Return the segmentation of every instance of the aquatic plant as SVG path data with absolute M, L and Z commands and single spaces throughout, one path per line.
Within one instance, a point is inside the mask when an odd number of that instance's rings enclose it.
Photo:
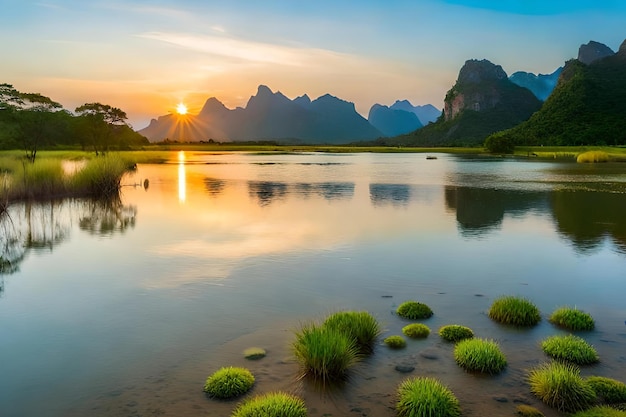
M 522 404 L 521 404 L 516 407 L 517 413 L 517 414 L 522 416 L 525 417 L 545 417 L 543 413 L 536 408 L 528 405 Z
M 406 347 L 406 343 L 405 339 L 401 336 L 397 335 L 393 335 L 384 339 L 383 341 L 389 348 L 396 349 L 400 349 Z
M 605 405 L 600 405 L 576 413 L 571 415 L 571 417 L 626 417 L 626 411 L 622 411 L 612 407 Z
M 347 311 L 332 314 L 324 321 L 324 326 L 336 329 L 344 333 L 353 338 L 358 348 L 360 353 L 372 353 L 377 339 L 381 332 L 380 326 L 376 319 L 369 313 L 365 311 Z
M 591 315 L 575 308 L 567 307 L 561 307 L 554 311 L 549 318 L 550 322 L 558 326 L 574 331 L 589 330 L 593 330 L 595 326 L 595 322 Z
M 577 163 L 590 163 L 607 162 L 609 161 L 609 157 L 607 153 L 603 151 L 588 151 L 578 155 L 576 159 Z
M 568 361 L 578 365 L 584 365 L 597 362 L 599 358 L 596 350 L 583 339 L 574 335 L 569 334 L 567 335 L 558 335 L 549 337 L 541 343 L 543 351 L 548 355 L 556 359 Z
M 439 332 L 440 337 L 449 342 L 457 342 L 464 339 L 468 339 L 473 337 L 474 335 L 473 331 L 468 327 L 460 325 L 445 325 L 440 328 L 438 334 Z
M 623 403 L 626 404 L 626 384 L 620 381 L 611 378 L 598 376 L 591 376 L 586 379 L 587 383 L 594 389 L 599 400 L 606 404 L 619 404 Z
M 541 316 L 539 310 L 533 303 L 526 299 L 520 297 L 510 296 L 504 296 L 495 300 L 492 304 L 488 312 L 488 316 L 495 321 L 500 323 L 523 327 L 535 326 L 541 320 Z
M 241 403 L 232 413 L 232 417 L 307 417 L 307 409 L 303 400 L 296 396 L 282 392 L 272 392 L 265 394 L 256 396 Z
M 433 313 L 430 307 L 425 304 L 415 301 L 406 301 L 399 305 L 396 312 L 401 317 L 413 320 L 427 318 L 431 317 Z
M 245 349 L 243 353 L 245 358 L 251 360 L 257 360 L 262 358 L 266 356 L 267 353 L 265 349 L 257 347 L 251 347 L 246 349 Z
M 433 378 L 423 377 L 405 379 L 399 386 L 397 392 L 399 397 L 396 406 L 397 415 L 400 417 L 457 417 L 461 415 L 459 401 L 451 391 L 439 381 Z
M 89 195 L 89 196 L 106 197 L 116 195 L 120 189 L 120 182 L 123 175 L 132 168 L 133 164 L 116 155 L 108 154 L 107 155 L 94 158 L 88 161 L 84 167 L 73 175 L 72 180 L 72 188 L 76 194 Z
M 430 333 L 430 328 L 424 324 L 418 323 L 414 323 L 403 327 L 402 329 L 402 333 L 409 337 L 414 338 L 426 338 Z
M 204 391 L 211 397 L 222 399 L 228 399 L 237 397 L 249 391 L 254 384 L 255 380 L 254 376 L 248 369 L 239 367 L 223 367 L 207 378 L 204 387 Z
M 309 324 L 302 327 L 296 334 L 296 339 L 292 346 L 293 353 L 301 368 L 303 376 L 308 375 L 323 382 L 341 380 L 345 377 L 350 367 L 358 361 L 358 349 L 354 339 L 343 332 L 332 327 Z
M 13 197 L 20 198 L 52 198 L 62 196 L 66 193 L 65 175 L 62 166 L 61 161 L 53 159 L 43 159 L 37 160 L 33 163 L 24 162 L 21 173 L 16 173 L 14 178 L 12 190 Z
M 575 364 L 554 361 L 549 363 L 541 365 L 529 371 L 528 380 L 531 388 L 531 392 L 538 398 L 546 404 L 562 412 L 573 412 L 583 410 L 593 405 L 596 400 L 596 395 L 591 385 L 580 376 L 580 370 Z
M 454 358 L 458 365 L 467 370 L 490 374 L 496 374 L 503 370 L 507 364 L 506 358 L 495 341 L 476 338 L 460 340 L 455 346 L 454 353 Z

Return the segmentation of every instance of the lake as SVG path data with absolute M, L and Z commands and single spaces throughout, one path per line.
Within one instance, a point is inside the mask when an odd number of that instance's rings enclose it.
M 585 165 L 566 162 L 473 157 L 438 154 L 430 160 L 423 154 L 270 154 L 173 152 L 167 164 L 140 164 L 135 172 L 124 179 L 121 200 L 108 202 L 73 200 L 11 206 L 0 222 L 0 376 L 0 414 L 4 417 L 39 416 L 228 416 L 238 403 L 211 400 L 201 391 L 206 377 L 223 366 L 246 366 L 257 376 L 253 394 L 283 390 L 303 396 L 311 416 L 394 416 L 396 386 L 407 376 L 434 376 L 448 386 L 459 399 L 464 416 L 513 415 L 518 404 L 531 404 L 549 416 L 561 415 L 534 399 L 525 380 L 528 369 L 548 360 L 540 348 L 541 339 L 565 332 L 552 326 L 546 319 L 557 306 L 575 306 L 591 314 L 597 323 L 595 331 L 579 333 L 597 349 L 601 362 L 581 369 L 583 375 L 601 375 L 626 381 L 626 164 Z M 432 329 L 429 338 L 409 341 L 406 349 L 395 351 L 379 345 L 372 356 L 356 366 L 349 382 L 341 389 L 323 393 L 305 380 L 297 380 L 298 368 L 289 352 L 294 332 L 304 323 L 323 320 L 330 313 L 347 309 L 368 310 L 381 322 L 385 336 L 399 334 L 407 322 L 394 314 L 397 305 L 406 300 L 418 300 L 432 307 L 435 316 L 422 321 Z M 495 377 L 466 373 L 453 361 L 453 345 L 443 342 L 436 332 L 445 323 L 470 326 L 477 336 L 497 340 L 509 363 L 505 371 Z M 494 299 L 502 295 L 524 296 L 538 305 L 544 319 L 533 329 L 516 329 L 495 324 L 485 314 Z M 267 357 L 257 361 L 246 361 L 241 352 L 252 345 L 267 349 Z M 416 366 L 411 374 L 400 374 L 395 365 Z

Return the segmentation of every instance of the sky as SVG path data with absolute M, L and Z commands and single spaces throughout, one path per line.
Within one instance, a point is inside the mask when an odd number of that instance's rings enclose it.
M 501 66 L 509 75 L 517 71 L 549 74 L 576 55 L 580 45 L 595 39 L 616 51 L 626 36 L 626 1 L 504 0 L 497 1 L 475 0 L 158 0 L 0 0 L 0 83 L 9 83 L 22 92 L 38 92 L 60 102 L 68 111 L 87 102 L 100 102 L 124 109 L 133 128 L 142 129 L 152 119 L 175 111 L 178 104 L 185 103 L 191 113 L 197 113 L 208 98 L 216 97 L 229 108 L 244 107 L 261 83 L 293 99 L 306 93 L 313 99 L 327 93 L 354 103 L 358 112 L 365 116 L 374 103 L 389 105 L 400 99 L 408 99 L 415 105 L 432 104 L 442 109 L 445 93 L 452 87 L 466 59 L 486 59 Z

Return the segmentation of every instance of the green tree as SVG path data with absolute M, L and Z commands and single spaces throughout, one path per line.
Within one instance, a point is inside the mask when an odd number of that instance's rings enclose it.
M 74 109 L 82 120 L 83 132 L 88 142 L 82 141 L 81 144 L 84 150 L 88 144 L 92 146 L 96 154 L 107 152 L 116 136 L 128 126 L 126 122 L 127 116 L 125 112 L 118 108 L 97 102 L 84 104 Z
M 27 159 L 34 163 L 38 149 L 42 146 L 50 142 L 50 138 L 53 133 L 51 130 L 53 128 L 55 119 L 53 113 L 62 109 L 62 105 L 38 93 L 22 93 L 21 96 L 22 101 L 19 120 L 20 131 L 19 135 L 21 146 L 26 152 Z

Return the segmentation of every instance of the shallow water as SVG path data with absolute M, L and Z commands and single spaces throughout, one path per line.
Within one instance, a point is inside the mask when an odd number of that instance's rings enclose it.
M 314 154 L 280 155 L 173 153 L 169 164 L 139 166 L 137 172 L 125 179 L 121 201 L 106 204 L 82 201 L 12 206 L 1 221 L 0 339 L 0 416 L 101 416 L 190 415 L 228 416 L 237 403 L 211 401 L 201 392 L 205 378 L 223 365 L 248 366 L 257 377 L 254 394 L 280 389 L 300 394 L 306 401 L 311 416 L 394 416 L 395 388 L 407 376 L 429 375 L 440 379 L 457 395 L 466 416 L 513 415 L 518 403 L 532 404 L 549 416 L 558 415 L 531 396 L 525 378 L 528 368 L 547 360 L 538 345 L 543 338 L 560 332 L 545 319 L 557 306 L 574 305 L 594 315 L 598 329 L 581 335 L 598 349 L 601 363 L 581 369 L 584 375 L 603 375 L 623 380 L 626 373 L 626 217 L 626 164 L 584 165 L 569 163 L 473 158 L 445 155 L 429 161 L 421 154 Z M 393 313 L 398 304 L 411 298 L 429 304 L 436 314 L 425 322 L 433 331 L 426 340 L 409 340 L 407 349 L 393 352 L 380 345 L 373 356 L 357 366 L 347 386 L 325 394 L 297 378 L 298 371 L 288 352 L 294 329 L 304 322 L 323 319 L 328 313 L 346 309 L 368 310 L 383 323 L 384 335 L 399 334 L 406 323 Z M 485 377 L 464 372 L 453 362 L 452 347 L 435 334 L 440 326 L 454 323 L 470 326 L 478 337 L 497 339 L 510 364 L 501 375 Z M 525 296 L 537 304 L 545 320 L 531 330 L 517 330 L 496 325 L 485 314 L 494 298 L 507 294 Z M 253 345 L 268 349 L 267 358 L 247 362 L 240 352 Z M 411 374 L 401 374 L 393 368 L 400 363 L 417 367 Z

